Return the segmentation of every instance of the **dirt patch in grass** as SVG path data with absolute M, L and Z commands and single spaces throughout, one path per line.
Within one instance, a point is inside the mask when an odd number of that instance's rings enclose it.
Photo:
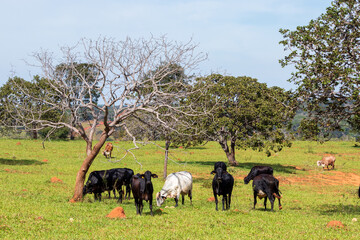
M 322 173 L 311 173 L 310 175 L 302 177 L 283 177 L 279 176 L 278 178 L 280 182 L 281 183 L 288 184 L 311 185 L 349 185 L 358 186 L 360 181 L 360 176 L 354 173 L 346 173 L 339 171 L 330 171 L 325 174 L 321 172 Z

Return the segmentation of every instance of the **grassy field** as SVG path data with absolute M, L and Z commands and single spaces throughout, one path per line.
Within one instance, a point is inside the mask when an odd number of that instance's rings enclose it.
M 354 146 L 354 142 L 328 142 L 322 145 L 312 142 L 294 142 L 293 147 L 268 158 L 265 154 L 251 151 L 238 151 L 236 157 L 240 165 L 236 167 L 229 167 L 229 171 L 235 178 L 231 210 L 215 212 L 215 203 L 207 200 L 212 196 L 211 182 L 213 177 L 210 173 L 215 161 L 226 161 L 225 155 L 217 143 L 210 143 L 204 146 L 187 149 L 173 149 L 168 168 L 168 173 L 185 170 L 191 172 L 194 178 L 193 191 L 193 205 L 189 205 L 189 199 L 185 197 L 185 203 L 174 210 L 174 201 L 169 199 L 159 208 L 154 204 L 155 217 L 150 217 L 148 202 L 144 204 L 143 216 L 137 216 L 133 199 L 127 200 L 120 205 L 125 211 L 126 219 L 110 219 L 105 216 L 119 205 L 115 199 L 110 199 L 104 193 L 102 202 L 94 202 L 92 195 L 87 195 L 82 203 L 69 203 L 73 191 L 75 176 L 85 156 L 85 145 L 84 141 L 47 142 L 43 150 L 41 141 L 0 139 L 0 239 L 7 239 L 285 239 L 360 239 L 360 201 L 356 194 L 360 181 L 360 148 Z M 276 202 L 275 212 L 265 211 L 262 202 L 258 201 L 257 209 L 252 210 L 252 186 L 243 184 L 243 179 L 254 165 L 272 165 L 275 177 L 280 180 L 280 189 L 283 194 L 283 210 L 279 210 Z M 130 156 L 117 163 L 110 163 L 100 154 L 91 167 L 90 171 L 120 167 L 130 167 L 137 173 L 149 170 L 161 177 L 153 180 L 155 192 L 160 190 L 164 182 L 162 178 L 164 153 L 161 149 L 153 145 L 148 145 L 134 151 L 143 168 Z M 337 158 L 334 171 L 324 171 L 316 166 L 316 162 L 324 155 L 329 153 L 334 154 Z M 113 154 L 115 160 L 123 154 L 123 149 L 131 144 L 127 142 L 112 142 L 115 146 Z M 325 226 L 332 220 L 342 221 L 344 228 L 330 228 Z M 63 182 L 51 182 L 52 177 L 56 177 Z

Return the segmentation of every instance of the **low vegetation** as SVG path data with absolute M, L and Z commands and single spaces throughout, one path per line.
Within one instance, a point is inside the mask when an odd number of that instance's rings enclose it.
M 212 193 L 211 187 L 213 164 L 217 161 L 228 162 L 218 143 L 212 142 L 206 145 L 187 149 L 179 148 L 171 150 L 168 173 L 185 170 L 191 172 L 194 180 L 193 189 L 193 205 L 185 197 L 185 204 L 173 209 L 175 201 L 168 198 L 160 208 L 156 206 L 155 195 L 161 188 L 164 182 L 162 178 L 154 179 L 154 217 L 150 216 L 149 205 L 145 202 L 142 216 L 137 216 L 133 198 L 118 204 L 116 199 L 107 197 L 107 193 L 103 193 L 103 201 L 95 203 L 92 195 L 86 195 L 84 202 L 70 203 L 76 174 L 85 156 L 85 141 L 57 141 L 47 142 L 44 150 L 41 141 L 29 140 L 14 140 L 0 139 L 0 182 L 1 190 L 0 213 L 0 238 L 5 239 L 168 239 L 276 239 L 285 237 L 289 239 L 358 239 L 360 228 L 360 201 L 356 193 L 360 183 L 360 148 L 354 146 L 354 142 L 328 142 L 322 145 L 312 142 L 294 142 L 293 146 L 267 158 L 263 153 L 251 151 L 238 151 L 236 158 L 240 165 L 235 167 L 228 166 L 228 170 L 235 178 L 231 209 L 227 211 L 215 211 L 215 203 L 211 201 Z M 275 212 L 264 211 L 263 201 L 258 201 L 257 208 L 252 211 L 253 201 L 251 184 L 245 186 L 243 179 L 254 165 L 271 165 L 274 169 L 274 176 L 280 180 L 280 189 L 283 194 L 282 202 L 283 210 L 279 210 L 275 203 Z M 120 167 L 132 168 L 136 173 L 148 170 L 162 177 L 164 154 L 163 150 L 153 145 L 148 145 L 134 151 L 140 165 L 130 156 L 117 163 L 110 163 L 104 156 L 99 155 L 91 166 L 90 171 Z M 336 165 L 334 170 L 323 170 L 315 164 L 326 154 L 336 155 Z M 113 161 L 123 155 L 123 151 L 131 142 L 114 142 Z M 123 208 L 127 218 L 119 219 L 111 219 L 106 217 L 112 210 L 119 206 Z M 326 227 L 330 221 L 340 221 L 345 227 Z

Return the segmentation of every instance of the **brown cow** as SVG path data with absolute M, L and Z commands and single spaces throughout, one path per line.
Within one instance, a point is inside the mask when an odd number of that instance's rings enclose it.
M 106 158 L 111 158 L 111 154 L 113 149 L 113 147 L 112 143 L 107 143 L 105 147 L 105 151 L 104 149 L 103 154 Z
M 329 165 L 333 167 L 331 168 L 334 169 L 335 161 L 336 160 L 335 156 L 325 156 L 321 159 L 323 160 L 317 161 L 317 165 L 323 167 L 323 170 L 326 166 L 329 171 Z

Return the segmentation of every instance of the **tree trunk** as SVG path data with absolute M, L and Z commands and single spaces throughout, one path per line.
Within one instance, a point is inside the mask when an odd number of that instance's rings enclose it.
M 221 140 L 219 140 L 219 143 L 224 151 L 226 155 L 230 165 L 233 166 L 237 166 L 238 164 L 238 163 L 235 159 L 235 140 L 237 139 L 233 138 L 231 140 L 231 152 L 230 150 L 227 143 L 227 141 L 225 138 Z
M 168 152 L 170 144 L 170 141 L 168 140 L 166 140 L 165 147 L 165 154 L 164 165 L 164 169 L 163 178 L 165 179 L 167 176 L 167 170 L 168 156 Z
M 99 142 L 98 142 L 87 156 L 83 162 L 81 167 L 77 174 L 76 179 L 75 185 L 74 194 L 70 202 L 76 202 L 82 200 L 83 194 L 83 190 L 86 174 L 88 171 L 92 163 L 100 151 L 105 142 L 109 135 L 105 132 L 104 131 L 100 138 Z
M 70 131 L 70 140 L 74 140 L 75 138 L 75 133 L 76 135 L 75 131 L 71 130 Z

